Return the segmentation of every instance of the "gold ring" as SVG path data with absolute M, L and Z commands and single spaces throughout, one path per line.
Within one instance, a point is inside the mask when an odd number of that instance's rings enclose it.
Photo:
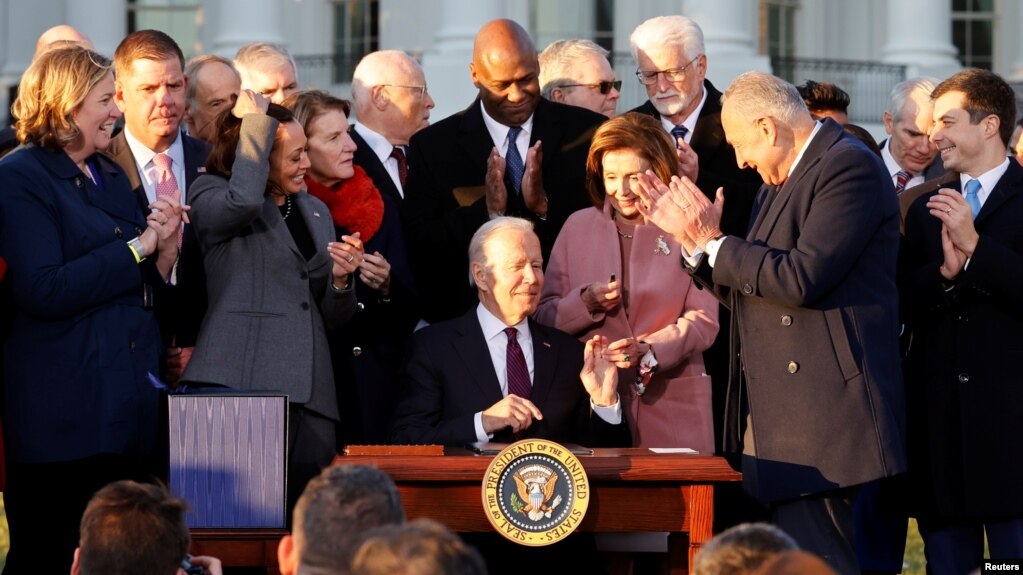
M 348 260 L 347 258 L 348 263 L 352 263 L 354 259 L 354 255 L 350 254 L 349 253 Z
M 952 210 L 952 209 L 950 206 L 946 211 L 947 214 L 950 214 Z

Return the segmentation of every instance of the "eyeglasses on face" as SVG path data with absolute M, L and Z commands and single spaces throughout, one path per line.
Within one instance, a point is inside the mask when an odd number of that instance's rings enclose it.
M 598 89 L 600 94 L 606 95 L 613 89 L 619 92 L 623 81 L 619 80 L 615 80 L 613 81 L 602 81 L 598 83 L 582 84 L 571 84 L 561 85 L 562 88 L 575 87 L 585 87 Z
M 381 86 L 403 88 L 411 90 L 415 93 L 417 93 L 418 98 L 422 98 L 427 90 L 427 85 L 408 85 L 386 84 L 381 84 Z
M 637 70 L 635 74 L 642 85 L 652 85 L 656 83 L 659 74 L 664 75 L 665 79 L 670 82 L 678 82 L 685 79 L 687 69 L 695 62 L 699 59 L 699 55 L 689 61 L 686 65 L 680 68 L 662 70 L 650 71 Z

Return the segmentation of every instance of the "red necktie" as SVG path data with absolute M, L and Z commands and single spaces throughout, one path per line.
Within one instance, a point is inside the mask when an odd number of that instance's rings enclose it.
M 405 187 L 408 171 L 406 157 L 404 151 L 401 147 L 395 146 L 389 156 L 393 158 L 397 161 L 399 180 L 403 191 Z
M 170 156 L 164 153 L 160 153 L 155 155 L 152 161 L 158 170 L 157 176 L 156 195 L 157 200 L 166 198 L 170 196 L 179 189 L 176 179 L 171 169 L 172 163 Z M 182 246 L 183 240 L 183 223 L 178 235 L 178 244 L 179 250 Z
M 504 330 L 508 337 L 508 341 L 506 357 L 507 367 L 508 393 L 516 395 L 524 399 L 530 399 L 532 388 L 526 363 L 523 352 L 517 340 L 517 328 L 509 327 Z
M 909 180 L 910 180 L 915 176 L 911 173 L 906 171 L 900 171 L 895 174 L 896 180 L 895 190 L 897 194 L 901 194 L 904 191 Z

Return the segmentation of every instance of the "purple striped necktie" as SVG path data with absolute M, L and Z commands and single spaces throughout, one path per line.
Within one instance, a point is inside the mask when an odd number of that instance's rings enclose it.
M 508 393 L 516 395 L 524 399 L 530 399 L 532 386 L 530 380 L 528 368 L 523 352 L 517 340 L 517 328 L 509 327 L 504 330 L 508 338 L 507 350 L 506 354 Z

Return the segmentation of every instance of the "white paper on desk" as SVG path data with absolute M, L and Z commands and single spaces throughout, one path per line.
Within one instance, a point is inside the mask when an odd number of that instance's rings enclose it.
M 695 454 L 699 453 L 699 452 L 690 448 L 649 448 L 652 452 L 660 454 L 676 454 L 680 453 L 685 454 Z

